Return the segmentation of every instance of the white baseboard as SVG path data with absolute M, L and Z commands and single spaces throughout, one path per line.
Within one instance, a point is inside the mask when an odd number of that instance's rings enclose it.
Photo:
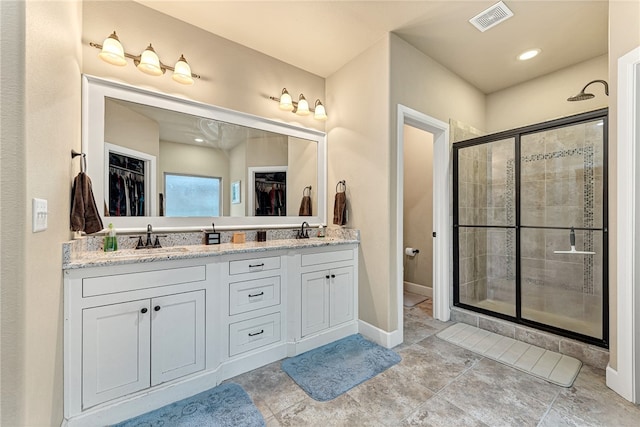
M 388 349 L 395 347 L 403 342 L 403 336 L 402 331 L 397 330 L 390 332 L 385 331 L 370 324 L 362 320 L 359 320 L 358 329 L 359 333 L 370 340 Z
M 627 400 L 633 403 L 633 393 L 631 381 L 629 378 L 623 378 L 619 373 L 619 372 L 608 365 L 606 369 L 606 385 L 611 389 Z
M 405 291 L 428 297 L 433 297 L 433 288 L 428 286 L 418 284 L 406 281 L 403 282 Z

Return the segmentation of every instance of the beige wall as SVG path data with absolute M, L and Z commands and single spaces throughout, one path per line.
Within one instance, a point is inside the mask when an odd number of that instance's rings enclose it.
M 403 266 L 395 265 L 395 253 L 404 249 L 396 245 L 395 231 L 397 222 L 395 205 L 403 202 L 397 199 L 397 167 L 397 145 L 396 138 L 397 116 L 397 104 L 401 104 L 447 123 L 452 117 L 474 127 L 483 129 L 485 120 L 485 95 L 395 35 L 391 33 L 390 38 L 390 98 L 389 109 L 390 121 L 388 150 L 390 157 L 389 171 L 390 191 L 390 246 L 385 258 L 378 261 L 390 263 L 389 308 L 392 321 L 392 330 L 397 328 L 396 324 L 398 303 L 396 289 L 397 270 Z
M 324 124 L 310 117 L 301 117 L 279 109 L 277 103 L 268 99 L 269 95 L 278 96 L 284 86 L 294 93 L 303 92 L 308 99 L 324 98 L 324 79 L 248 48 L 200 29 L 131 1 L 83 1 L 83 25 L 82 42 L 83 64 L 82 72 L 215 105 L 317 129 L 324 130 Z M 194 72 L 203 76 L 192 86 L 186 86 L 175 83 L 168 74 L 158 77 L 152 77 L 137 70 L 130 60 L 125 67 L 117 67 L 106 63 L 98 58 L 98 50 L 87 45 L 91 41 L 101 43 L 115 29 L 126 52 L 136 55 L 143 51 L 151 41 L 162 63 L 173 65 L 180 55 L 184 54 Z
M 617 369 L 617 331 L 616 327 L 617 317 L 617 273 L 615 268 L 617 260 L 617 226 L 615 220 L 617 213 L 616 205 L 617 201 L 617 159 L 615 155 L 617 151 L 617 125 L 618 59 L 622 56 L 640 45 L 640 0 L 625 1 L 621 0 L 609 1 L 609 78 L 610 88 L 609 131 L 609 159 L 609 216 L 610 220 L 609 233 L 609 258 L 610 332 L 610 364 L 613 369 Z
M 404 280 L 416 284 L 429 287 L 433 286 L 433 160 L 433 134 L 410 126 L 405 125 L 403 146 L 404 152 L 404 206 L 403 233 L 404 247 L 412 247 L 421 250 L 415 257 L 404 256 Z
M 589 82 L 596 79 L 608 80 L 608 59 L 607 54 L 529 81 L 522 84 L 493 93 L 486 97 L 486 125 L 485 130 L 490 133 L 506 130 L 607 107 L 610 100 L 604 93 L 604 85 L 597 83 L 589 86 L 587 91 L 597 96 L 590 100 L 575 102 L 567 102 L 567 98 L 576 94 Z
M 0 2 L 0 37 L 2 44 L 0 51 L 0 397 L 0 425 L 17 425 L 24 410 L 22 403 L 25 389 L 23 360 L 25 356 L 25 346 L 22 338 L 26 329 L 26 322 L 24 317 L 25 249 L 24 235 L 27 221 L 25 217 L 26 196 L 25 139 L 25 102 L 24 98 L 25 86 L 24 72 L 26 67 L 23 54 L 25 46 L 25 30 L 24 25 L 25 5 L 21 2 Z
M 298 215 L 304 188 L 311 185 L 312 215 L 317 215 L 318 210 L 317 201 L 317 165 L 318 153 L 317 144 L 311 141 L 293 137 L 288 137 L 288 170 L 287 179 L 288 183 L 287 194 L 287 215 Z
M 347 227 L 361 230 L 361 240 L 359 262 L 359 319 L 388 331 L 392 330 L 392 324 L 390 304 L 391 280 L 389 265 L 390 252 L 389 183 L 389 38 L 385 37 L 355 58 L 338 71 L 327 78 L 327 106 L 331 105 L 331 114 L 327 122 L 328 136 L 328 218 L 333 219 L 333 203 L 336 181 L 346 180 L 348 219 Z
M 240 216 L 245 216 L 246 199 L 248 196 L 253 197 L 253 194 L 247 194 L 247 180 L 248 178 L 246 166 L 246 151 L 247 143 L 243 142 L 234 147 L 229 154 L 229 165 L 230 171 L 229 182 L 224 190 L 230 194 L 230 186 L 232 182 L 239 181 L 241 190 L 240 196 L 240 203 L 230 205 L 230 215 L 235 217 Z
M 81 55 L 78 41 L 81 36 L 81 4 L 73 1 L 61 2 L 29 1 L 2 5 L 3 65 L 6 45 L 11 53 L 16 46 L 22 48 L 11 64 L 12 70 L 8 77 L 13 79 L 22 94 L 13 108 L 23 117 L 16 119 L 16 125 L 24 125 L 24 133 L 14 135 L 19 139 L 5 140 L 4 129 L 2 143 L 3 203 L 11 202 L 16 215 L 2 215 L 3 302 L 2 325 L 2 425 L 59 425 L 62 419 L 62 300 L 61 243 L 69 239 L 69 213 L 71 180 L 79 168 L 78 160 L 71 162 L 70 149 L 80 149 L 80 85 Z M 48 230 L 38 233 L 31 233 L 31 201 L 33 197 L 48 199 Z M 5 39 L 5 15 L 25 26 Z M 18 196 L 6 198 L 4 174 L 13 170 L 15 174 L 9 181 Z M 8 312 L 4 311 L 7 294 L 16 306 Z M 11 268 L 10 283 L 4 280 L 7 261 Z M 14 243 L 15 247 L 5 248 L 5 234 L 8 230 L 7 243 Z M 3 85 L 3 105 L 7 101 Z M 20 236 L 19 241 L 12 240 L 14 234 Z M 5 157 L 6 149 L 11 152 L 11 157 Z M 3 68 L 2 77 L 8 75 Z

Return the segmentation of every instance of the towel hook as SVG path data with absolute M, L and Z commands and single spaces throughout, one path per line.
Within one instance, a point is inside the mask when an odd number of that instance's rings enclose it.
M 340 184 L 341 186 L 342 184 L 343 190 L 341 191 L 346 191 L 346 181 L 344 180 L 340 180 L 336 185 L 336 192 L 338 192 Z
M 304 186 L 303 192 L 303 196 L 310 196 L 311 194 L 312 186 L 310 185 L 305 187 Z
M 85 173 L 86 171 L 87 166 L 86 161 L 86 153 L 80 152 L 76 152 L 73 148 L 71 151 L 71 157 L 72 159 L 78 156 L 82 156 L 82 160 L 80 165 L 81 169 L 81 172 Z

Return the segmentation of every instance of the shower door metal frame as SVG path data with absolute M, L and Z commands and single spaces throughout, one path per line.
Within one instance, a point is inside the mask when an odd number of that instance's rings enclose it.
M 588 112 L 475 138 L 453 144 L 453 286 L 453 306 L 506 320 L 605 348 L 609 348 L 609 291 L 608 281 L 609 277 L 608 254 L 608 107 Z M 566 127 L 600 119 L 603 120 L 603 204 L 602 228 L 588 228 L 576 227 L 575 230 L 602 231 L 602 339 L 522 318 L 521 265 L 521 228 L 532 229 L 569 230 L 569 227 L 538 226 L 521 226 L 520 192 L 521 188 L 521 136 Z M 483 144 L 514 138 L 515 220 L 515 225 L 476 225 L 459 223 L 459 194 L 458 190 L 459 150 Z M 460 256 L 459 231 L 460 227 L 494 229 L 515 230 L 515 307 L 516 315 L 512 316 L 460 302 Z

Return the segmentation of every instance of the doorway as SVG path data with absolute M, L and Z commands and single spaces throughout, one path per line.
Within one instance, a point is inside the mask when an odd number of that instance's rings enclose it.
M 402 105 L 398 104 L 397 114 L 396 191 L 394 203 L 396 207 L 395 224 L 395 265 L 397 313 L 397 329 L 392 335 L 389 343 L 390 347 L 401 344 L 403 340 L 403 297 L 404 281 L 403 262 L 405 254 L 404 231 L 404 157 L 405 125 L 430 133 L 433 137 L 433 231 L 436 237 L 432 238 L 433 318 L 443 321 L 448 321 L 450 317 L 450 308 L 452 279 L 450 235 L 451 225 L 450 199 L 451 189 L 451 146 L 449 140 L 449 124 Z
M 433 134 L 424 130 L 404 124 L 404 160 L 403 235 L 404 247 L 403 270 L 404 291 L 403 296 L 403 306 L 409 308 L 422 303 L 433 295 L 433 164 Z

